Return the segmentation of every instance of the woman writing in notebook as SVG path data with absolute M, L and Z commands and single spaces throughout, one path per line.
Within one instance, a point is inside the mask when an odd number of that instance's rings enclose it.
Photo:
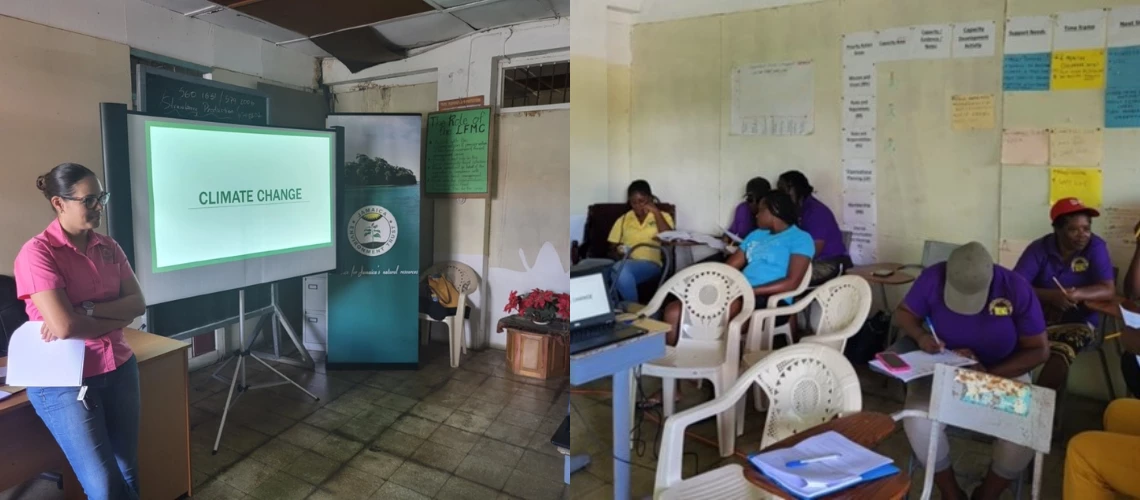
M 662 270 L 662 251 L 656 238 L 658 234 L 672 230 L 674 226 L 673 219 L 669 214 L 662 212 L 658 206 L 659 200 L 653 195 L 650 185 L 645 180 L 636 180 L 627 188 L 627 198 L 630 209 L 614 223 L 608 238 L 611 247 L 611 255 L 616 261 L 608 276 L 615 284 L 620 301 L 639 303 L 638 285 L 660 277 Z
M 1085 302 L 1112 299 L 1115 295 L 1115 275 L 1106 242 L 1091 231 L 1092 219 L 1100 215 L 1097 210 L 1085 206 L 1076 198 L 1064 198 L 1055 203 L 1051 209 L 1052 232 L 1031 243 L 1021 255 L 1013 270 L 1031 283 L 1044 311 L 1051 351 L 1051 355 L 1038 376 L 1036 384 L 1057 390 L 1066 382 L 1069 368 L 1078 353 L 1094 339 L 1098 318 L 1096 313 L 1085 306 Z
M 758 303 L 767 303 L 767 297 L 795 290 L 808 271 L 814 251 L 814 246 L 810 235 L 796 226 L 798 215 L 797 207 L 788 195 L 779 191 L 772 191 L 760 198 L 755 216 L 757 228 L 740 243 L 740 251 L 736 252 L 728 259 L 727 264 L 741 271 L 752 287 Z M 680 336 L 683 305 L 679 300 L 666 305 L 663 314 L 663 321 L 671 326 L 666 341 L 669 346 L 676 346 Z M 736 300 L 730 306 L 729 317 L 733 317 L 740 312 L 741 300 Z M 656 397 L 649 402 L 658 403 Z
M 84 394 L 79 387 L 27 387 L 28 399 L 61 448 L 89 499 L 98 500 L 138 499 L 137 473 L 140 400 L 138 367 L 122 330 L 146 310 L 141 288 L 122 249 L 113 239 L 96 233 L 109 197 L 92 171 L 78 164 L 64 163 L 37 179 L 36 186 L 49 201 L 57 216 L 45 230 L 25 243 L 15 259 L 14 270 L 19 298 L 25 301 L 29 320 L 45 322 L 40 334 L 45 342 L 61 339 L 83 339 L 85 346 L 83 369 Z
M 978 361 L 970 368 L 1029 383 L 1029 372 L 1046 360 L 1049 355 L 1041 306 L 1030 284 L 1018 274 L 994 264 L 992 258 L 980 243 L 972 242 L 953 251 L 947 261 L 927 268 L 921 273 L 894 314 L 895 324 L 925 352 L 937 353 L 946 348 Z M 904 421 L 904 429 L 916 457 L 923 462 L 926 458 L 930 440 L 937 440 L 936 464 L 923 464 L 935 468 L 934 480 L 944 499 L 955 500 L 968 498 L 957 483 L 951 463 L 949 445 L 944 431 L 934 434 L 931 421 L 923 418 L 909 418 Z M 1034 456 L 1035 451 L 999 439 L 994 441 L 991 466 L 982 483 L 969 498 L 986 500 L 996 499 L 1027 466 Z M 913 380 L 908 386 L 905 409 L 929 411 L 932 378 Z M 923 328 L 924 319 L 929 321 L 932 331 Z

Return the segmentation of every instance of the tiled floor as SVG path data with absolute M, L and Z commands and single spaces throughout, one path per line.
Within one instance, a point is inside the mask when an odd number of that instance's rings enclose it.
M 191 434 L 194 498 L 247 500 L 332 499 L 499 499 L 552 500 L 569 495 L 563 481 L 563 460 L 549 441 L 567 412 L 566 380 L 544 381 L 508 374 L 503 351 L 488 350 L 466 356 L 459 369 L 451 369 L 443 352 L 418 371 L 370 371 L 317 373 L 282 364 L 275 366 L 321 398 L 316 403 L 291 385 L 249 391 L 231 409 L 217 455 L 211 454 L 229 386 L 211 378 L 213 367 L 191 374 Z M 47 481 L 38 480 L 0 494 L 0 500 L 63 498 Z M 252 362 L 247 373 L 251 383 L 274 382 L 274 375 Z M 222 373 L 232 375 L 232 366 Z
M 571 399 L 574 407 L 571 422 L 571 440 L 573 453 L 590 453 L 593 463 L 571 477 L 570 496 L 574 499 L 612 499 L 613 464 L 612 455 L 612 412 L 609 381 L 601 381 L 589 386 L 573 388 Z M 714 418 L 689 427 L 689 431 L 704 439 L 689 439 L 685 442 L 683 475 L 687 477 L 730 463 L 744 463 L 736 457 L 721 459 L 716 448 L 717 436 Z M 655 451 L 659 445 L 659 425 L 647 418 L 640 425 L 641 441 L 633 455 L 631 480 L 634 499 L 648 498 L 652 495 L 656 465 Z M 964 488 L 971 491 L 988 468 L 991 446 L 955 435 L 953 431 L 950 436 L 955 469 Z M 884 388 L 881 375 L 860 372 L 864 395 L 863 404 L 864 410 L 890 413 L 902 409 L 902 386 L 893 383 Z M 1067 407 L 1062 435 L 1068 438 L 1082 430 L 1099 428 L 1105 403 L 1070 396 L 1066 403 Z M 1064 441 L 1054 441 L 1052 453 L 1048 455 L 1044 466 L 1043 499 L 1059 499 L 1063 471 Z M 746 433 L 735 441 L 737 450 L 746 454 L 759 450 L 764 416 L 749 408 L 746 423 Z M 876 450 L 905 465 L 910 455 L 910 447 L 901 428 Z M 685 388 L 685 398 L 678 406 L 678 412 L 711 398 L 711 388 L 706 383 L 701 391 L 690 385 Z M 922 471 L 919 467 L 914 475 L 911 491 L 915 499 L 921 491 Z M 659 387 L 659 379 L 643 378 L 645 391 L 653 391 Z M 1028 483 L 1022 497 L 1029 498 Z M 1005 498 L 1014 498 L 1011 492 Z

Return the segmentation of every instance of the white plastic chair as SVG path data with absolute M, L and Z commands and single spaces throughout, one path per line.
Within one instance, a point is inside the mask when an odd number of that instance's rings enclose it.
M 773 309 L 778 308 L 785 299 L 793 299 L 803 294 L 809 287 L 812 278 L 813 266 L 809 263 L 802 280 L 795 290 L 770 296 L 767 301 L 767 309 Z M 770 317 L 771 327 L 767 330 L 772 332 L 772 336 L 783 335 L 790 346 L 793 342 L 794 338 L 790 322 L 780 325 L 776 325 L 776 317 Z
M 744 324 L 752 314 L 755 306 L 755 297 L 746 279 L 740 271 L 722 263 L 704 263 L 687 267 L 668 280 L 640 314 L 647 316 L 655 315 L 669 295 L 677 295 L 682 305 L 678 342 L 675 347 L 666 347 L 666 356 L 641 365 L 641 375 L 661 377 L 662 381 L 662 400 L 664 415 L 667 419 L 674 411 L 674 395 L 676 379 L 710 379 L 716 396 L 737 379 L 740 351 L 740 335 Z M 734 412 L 727 411 L 717 416 L 720 452 L 722 458 L 732 455 L 735 436 Z M 730 304 L 738 299 L 743 299 L 741 311 L 733 318 L 729 317 Z M 637 381 L 635 377 L 633 385 L 635 395 Z
M 798 302 L 788 307 L 754 311 L 745 352 L 741 362 L 741 369 L 745 369 L 758 363 L 773 352 L 779 352 L 783 350 L 771 351 L 774 340 L 770 333 L 760 330 L 765 325 L 769 325 L 775 317 L 795 314 L 806 309 L 814 303 L 819 304 L 820 316 L 814 335 L 803 337 L 800 342 L 824 345 L 842 354 L 847 340 L 856 334 L 863 327 L 872 306 L 872 292 L 867 280 L 853 275 L 839 277 L 824 283 Z M 738 404 L 736 420 L 736 435 L 743 434 L 746 409 L 746 397 Z M 755 406 L 758 411 L 764 411 L 762 394 L 759 387 L 753 387 Z M 773 410 L 768 411 L 768 422 L 765 427 L 765 440 L 770 437 L 768 433 L 773 427 Z
M 681 477 L 685 431 L 688 426 L 712 416 L 733 410 L 746 396 L 753 384 L 760 385 L 773 401 L 764 437 L 763 447 L 837 417 L 861 411 L 861 393 L 858 377 L 854 369 L 841 353 L 823 345 L 800 344 L 779 350 L 744 372 L 733 385 L 714 400 L 674 415 L 665 420 L 655 482 L 655 499 L 711 500 L 768 498 L 768 494 L 747 481 L 739 464 L 728 465 L 685 479 Z
M 977 371 L 945 365 L 937 365 L 933 378 L 929 411 L 909 410 L 901 411 L 891 416 L 897 421 L 907 418 L 926 418 L 932 421 L 932 434 L 938 434 L 947 425 L 983 434 L 1036 450 L 1031 498 L 1039 500 L 1044 458 L 1051 448 L 1053 415 L 1055 406 L 1055 392 L 1051 389 L 1003 378 Z M 922 500 L 930 500 L 933 490 L 934 467 L 925 467 Z M 930 464 L 936 462 L 937 440 L 931 438 L 925 463 Z M 1015 406 L 998 407 L 1000 401 L 1016 402 Z M 975 401 L 987 401 L 993 404 L 983 404 Z
M 467 300 L 469 295 L 479 290 L 480 278 L 470 266 L 456 261 L 448 261 L 434 264 L 421 275 L 421 283 L 429 276 L 441 274 L 452 282 L 459 294 L 458 303 L 455 315 L 446 317 L 442 320 L 436 320 L 428 315 L 421 312 L 418 317 L 427 323 L 427 328 L 421 329 L 421 344 L 426 345 L 430 336 L 431 324 L 436 323 L 443 323 L 448 329 L 448 333 L 450 357 L 450 366 L 454 368 L 459 366 L 461 354 L 466 354 L 467 348 L 464 332 L 466 309 L 470 307 Z M 472 335 L 474 335 L 474 326 L 472 326 Z

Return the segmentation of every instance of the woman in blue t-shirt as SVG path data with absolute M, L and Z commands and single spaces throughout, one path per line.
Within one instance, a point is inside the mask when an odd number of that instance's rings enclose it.
M 769 296 L 795 290 L 804 278 L 815 252 L 815 245 L 811 236 L 796 226 L 799 215 L 797 206 L 789 195 L 780 191 L 770 191 L 759 200 L 755 216 L 757 228 L 742 241 L 738 251 L 729 257 L 727 264 L 742 271 L 756 295 L 758 307 L 764 307 Z M 663 320 L 671 326 L 667 336 L 667 345 L 676 346 L 679 336 L 682 306 L 679 300 L 667 305 L 663 312 Z M 741 300 L 731 303 L 729 316 L 733 317 L 740 312 Z M 651 404 L 659 403 L 659 395 L 649 399 Z M 676 395 L 680 398 L 680 389 Z

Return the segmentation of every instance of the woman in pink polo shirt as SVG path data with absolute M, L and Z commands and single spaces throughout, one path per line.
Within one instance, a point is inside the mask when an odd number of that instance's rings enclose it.
M 29 320 L 46 322 L 41 333 L 45 343 L 59 339 L 84 339 L 86 346 L 83 372 L 86 391 L 82 399 L 78 387 L 27 388 L 29 400 L 62 449 L 90 500 L 138 499 L 137 462 L 140 402 L 137 362 L 121 330 L 146 310 L 139 284 L 120 246 L 111 238 L 96 233 L 109 195 L 93 172 L 80 164 L 64 163 L 37 179 L 36 185 L 54 209 L 57 217 L 45 230 L 28 241 L 19 252 L 14 265 L 18 296 L 25 301 Z

